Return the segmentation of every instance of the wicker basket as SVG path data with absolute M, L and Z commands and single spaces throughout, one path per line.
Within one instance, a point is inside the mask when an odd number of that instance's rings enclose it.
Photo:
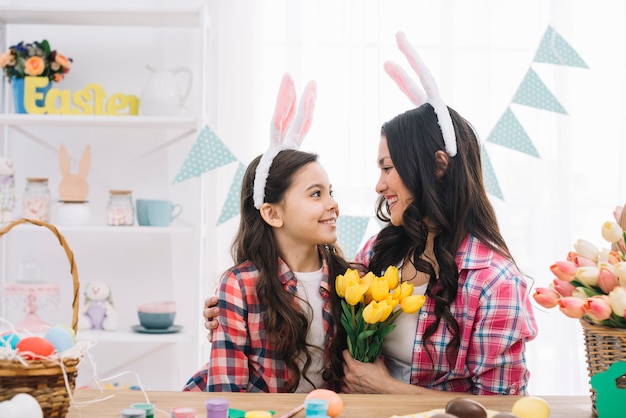
M 585 348 L 588 368 L 587 366 L 589 378 L 598 373 L 606 371 L 612 364 L 618 361 L 626 361 L 626 329 L 601 326 L 593 324 L 587 320 L 581 318 L 585 342 Z M 594 389 L 590 387 L 593 413 L 597 417 L 596 402 L 596 393 Z
M 68 412 L 70 401 L 70 394 L 66 388 L 65 378 L 72 392 L 74 391 L 78 365 L 81 359 L 67 359 L 63 360 L 64 368 L 62 369 L 58 363 L 51 360 L 27 360 L 27 366 L 18 361 L 8 360 L 0 360 L 0 401 L 8 400 L 18 393 L 27 393 L 36 398 L 42 408 L 44 417 L 49 418 L 64 418 Z M 72 324 L 73 331 L 77 332 L 79 293 L 79 286 L 78 275 L 73 253 L 68 246 L 66 240 L 53 225 L 35 220 L 22 218 L 6 224 L 0 228 L 0 238 L 16 225 L 29 223 L 47 228 L 58 237 L 59 241 L 65 252 L 70 264 L 70 270 L 73 280 L 73 300 L 72 305 L 73 311 Z

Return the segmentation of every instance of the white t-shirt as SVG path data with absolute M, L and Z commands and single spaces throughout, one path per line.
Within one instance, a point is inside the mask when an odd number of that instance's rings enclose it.
M 313 272 L 294 272 L 297 282 L 297 292 L 300 297 L 308 302 L 310 307 L 306 305 L 303 301 L 299 301 L 303 311 L 307 314 L 310 326 L 307 336 L 307 343 L 320 349 L 310 349 L 310 353 L 312 357 L 312 362 L 307 374 L 307 377 L 315 384 L 316 388 L 320 388 L 324 383 L 322 376 L 322 372 L 325 366 L 325 353 L 324 349 L 325 341 L 325 336 L 324 323 L 322 315 L 322 310 L 324 301 L 320 293 L 320 284 L 323 277 L 322 268 Z M 304 378 L 301 378 L 296 392 L 307 393 L 314 389 Z
M 383 352 L 388 370 L 391 376 L 406 383 L 410 383 L 410 378 L 412 363 L 413 349 L 418 321 L 420 313 L 410 314 L 402 313 L 395 321 L 396 326 L 392 332 L 385 337 L 383 344 Z M 413 295 L 421 295 L 425 294 L 428 283 L 420 286 L 414 287 Z

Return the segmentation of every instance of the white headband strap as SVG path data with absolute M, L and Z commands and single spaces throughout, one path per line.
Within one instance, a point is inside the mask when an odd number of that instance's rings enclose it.
M 282 79 L 276 102 L 276 106 L 270 127 L 270 144 L 266 152 L 262 155 L 256 170 L 254 183 L 253 198 L 255 208 L 259 210 L 265 199 L 265 188 L 271 165 L 273 160 L 280 151 L 287 149 L 298 149 L 311 125 L 317 93 L 316 83 L 312 80 L 307 83 L 295 116 L 296 94 L 293 80 L 289 73 L 285 73 Z
M 419 55 L 409 43 L 404 32 L 397 32 L 396 37 L 398 47 L 404 55 L 417 75 L 423 87 L 423 91 L 399 65 L 392 61 L 388 61 L 383 65 L 389 76 L 394 80 L 402 92 L 418 107 L 425 103 L 429 103 L 433 108 L 437 116 L 439 125 L 443 136 L 446 152 L 453 158 L 457 152 L 456 136 L 449 112 L 447 107 L 440 95 L 437 84 L 429 69 L 424 63 Z

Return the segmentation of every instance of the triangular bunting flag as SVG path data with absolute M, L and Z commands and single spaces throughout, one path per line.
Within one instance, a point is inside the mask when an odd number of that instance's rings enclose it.
M 587 65 L 578 54 L 552 27 L 548 26 L 534 58 L 534 62 L 585 68 L 589 68 Z
M 503 196 L 492 165 L 486 149 L 484 145 L 481 148 L 481 155 L 482 163 L 483 177 L 486 189 L 488 193 L 493 195 L 503 201 L 504 201 Z
M 221 224 L 240 214 L 240 206 L 241 186 L 246 167 L 240 162 L 230 187 L 226 201 L 223 206 L 217 225 Z
M 507 109 L 485 141 L 500 145 L 536 157 L 540 157 L 532 142 L 523 127 L 509 107 Z
M 544 84 L 532 68 L 529 69 L 524 79 L 516 92 L 512 102 L 532 107 L 560 113 L 567 114 L 565 110 Z
M 348 216 L 340 216 L 337 221 L 337 229 L 338 243 L 347 259 L 352 259 L 358 250 L 368 225 L 370 217 Z
M 205 125 L 188 155 L 179 172 L 175 178 L 173 184 L 183 181 L 190 178 L 199 176 L 204 173 L 227 164 L 236 160 L 232 153 L 228 150 L 214 132 Z

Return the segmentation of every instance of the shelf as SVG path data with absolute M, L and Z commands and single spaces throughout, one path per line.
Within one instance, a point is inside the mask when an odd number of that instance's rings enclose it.
M 22 127 L 34 127 L 41 126 L 50 127 L 54 126 L 91 127 L 127 128 L 148 129 L 163 129 L 167 128 L 178 129 L 197 129 L 198 122 L 196 118 L 190 117 L 137 116 L 97 116 L 87 115 L 83 116 L 63 115 L 39 115 L 17 114 L 0 114 L 0 126 Z
M 77 340 L 81 341 L 112 342 L 147 343 L 152 343 L 156 342 L 163 343 L 169 343 L 192 342 L 192 337 L 190 334 L 183 332 L 167 334 L 145 334 L 122 330 L 114 331 L 88 330 L 78 330 L 77 335 Z
M 96 225 L 73 226 L 59 225 L 53 225 L 62 233 L 74 232 L 83 233 L 95 233 L 124 234 L 163 234 L 186 233 L 190 233 L 194 231 L 194 227 L 188 226 L 152 227 L 153 226 L 118 226 Z M 32 231 L 46 231 L 46 229 L 36 225 L 26 224 L 22 224 L 15 227 L 13 230 Z
M 202 15 L 199 11 L 201 7 L 165 7 L 158 4 L 140 7 L 106 7 L 102 5 L 90 6 L 87 1 L 82 4 L 70 7 L 56 6 L 46 6 L 33 8 L 18 6 L 1 6 L 0 15 L 0 23 L 9 24 L 65 25 L 112 26 L 134 26 L 157 27 L 190 28 L 201 26 Z

